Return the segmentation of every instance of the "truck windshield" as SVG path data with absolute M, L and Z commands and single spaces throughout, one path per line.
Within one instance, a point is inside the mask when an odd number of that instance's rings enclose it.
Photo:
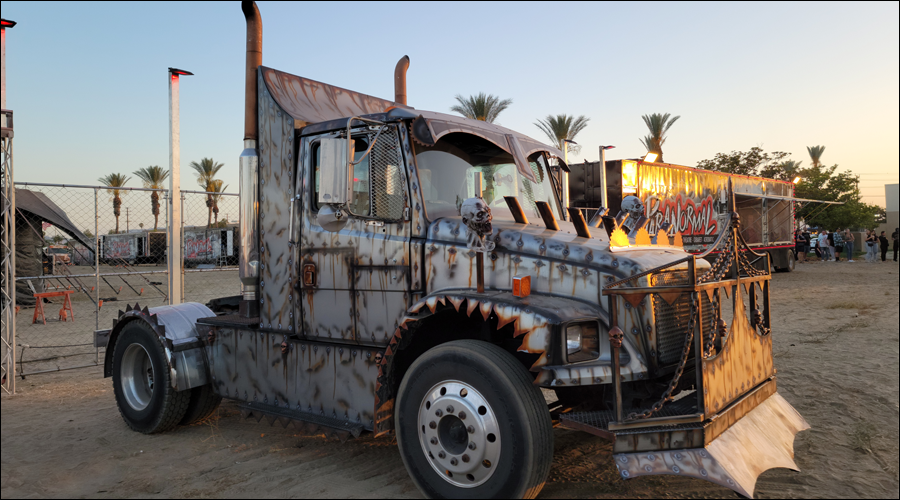
M 514 220 L 504 200 L 505 195 L 516 197 L 528 217 L 540 219 L 536 201 L 545 201 L 550 205 L 556 217 L 560 218 L 549 175 L 549 170 L 544 158 L 539 153 L 528 158 L 536 182 L 532 182 L 518 171 L 512 155 L 490 142 L 468 134 L 449 134 L 440 140 L 432 148 L 416 144 L 416 160 L 427 217 L 431 220 L 443 217 L 458 217 L 462 201 L 475 196 L 475 174 L 481 172 L 483 180 L 483 198 L 490 205 L 494 219 Z

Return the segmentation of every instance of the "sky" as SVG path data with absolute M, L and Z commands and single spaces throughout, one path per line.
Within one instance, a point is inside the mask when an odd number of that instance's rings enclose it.
M 514 102 L 495 122 L 547 143 L 534 122 L 551 114 L 585 115 L 591 122 L 576 139 L 583 149 L 569 161 L 598 160 L 598 145 L 614 145 L 607 159 L 640 157 L 646 153 L 640 141 L 648 132 L 640 116 L 652 113 L 679 115 L 663 149 L 666 162 L 691 166 L 718 153 L 761 147 L 766 151 L 785 151 L 808 167 L 807 146 L 825 145 L 823 162 L 859 174 L 865 201 L 884 206 L 884 184 L 898 183 L 900 130 L 900 5 L 896 2 L 707 3 L 588 3 L 542 2 L 492 3 L 258 2 L 263 22 L 263 65 L 379 97 L 393 99 L 393 68 L 400 57 L 409 54 L 408 105 L 421 109 L 448 113 L 455 96 L 486 92 Z M 181 78 L 181 164 L 183 189 L 198 189 L 187 165 L 208 156 L 226 165 L 221 174 L 231 193 L 238 190 L 238 157 L 242 149 L 245 24 L 238 2 L 3 2 L 3 17 L 19 23 L 7 32 L 7 107 L 15 112 L 15 180 L 96 185 L 98 178 L 112 172 L 130 173 L 148 165 L 168 166 L 168 66 L 188 70 L 196 76 Z M 136 178 L 128 186 L 141 187 Z

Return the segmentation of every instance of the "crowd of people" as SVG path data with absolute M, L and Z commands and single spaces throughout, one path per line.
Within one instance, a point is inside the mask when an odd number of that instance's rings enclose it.
M 795 233 L 795 257 L 798 262 L 805 262 L 809 259 L 810 253 L 814 251 L 816 258 L 823 262 L 840 262 L 843 254 L 845 260 L 850 263 L 854 263 L 857 250 L 865 251 L 865 259 L 869 264 L 878 262 L 880 250 L 880 262 L 887 262 L 892 240 L 893 250 L 893 262 L 898 262 L 900 229 L 895 230 L 889 240 L 884 230 L 880 234 L 870 229 L 857 247 L 857 237 L 848 229 L 833 231 L 822 229 L 813 234 L 808 228 L 803 230 L 799 229 Z

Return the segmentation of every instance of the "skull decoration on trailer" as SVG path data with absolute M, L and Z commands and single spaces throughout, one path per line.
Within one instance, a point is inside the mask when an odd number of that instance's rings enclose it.
M 474 197 L 464 201 L 460 210 L 462 221 L 468 228 L 467 245 L 470 250 L 481 253 L 492 251 L 495 247 L 495 243 L 489 240 L 485 242 L 485 236 L 492 234 L 492 216 L 490 208 L 482 198 Z
M 623 199 L 621 207 L 622 207 L 622 211 L 628 213 L 630 220 L 637 220 L 645 215 L 645 208 L 640 199 L 635 196 L 628 196 Z

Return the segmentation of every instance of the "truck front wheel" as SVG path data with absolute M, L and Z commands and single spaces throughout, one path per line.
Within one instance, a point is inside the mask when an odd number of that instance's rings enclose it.
M 114 393 L 119 411 L 126 423 L 132 430 L 146 434 L 153 434 L 170 430 L 179 424 L 185 416 L 190 402 L 191 391 L 176 392 L 172 387 L 170 372 L 166 363 L 165 352 L 158 335 L 147 325 L 140 321 L 133 321 L 124 326 L 114 348 L 113 375 Z
M 438 346 L 417 359 L 407 372 L 400 386 L 395 415 L 398 444 L 408 472 L 421 491 L 429 498 L 534 498 L 540 491 L 550 470 L 553 451 L 552 423 L 543 395 L 532 383 L 532 377 L 515 358 L 495 345 L 477 341 L 463 340 Z

